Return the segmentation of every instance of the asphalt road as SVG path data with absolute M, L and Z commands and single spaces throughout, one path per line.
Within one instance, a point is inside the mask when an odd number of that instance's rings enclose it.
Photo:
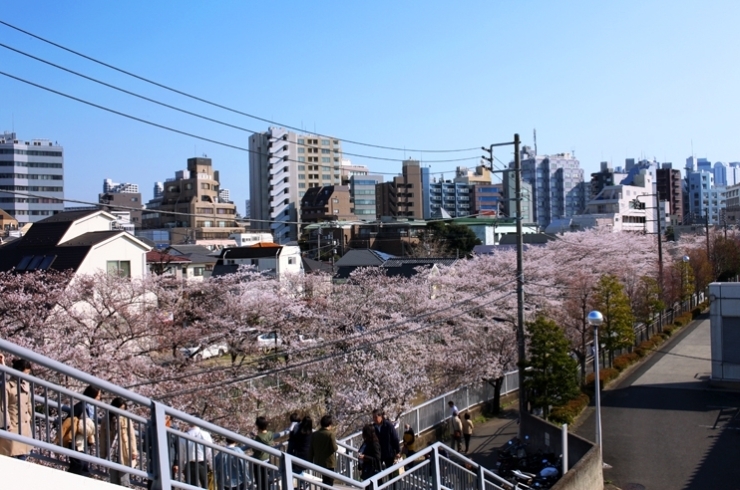
M 604 459 L 613 468 L 604 470 L 605 480 L 624 490 L 699 490 L 740 489 L 740 392 L 722 391 L 710 388 L 708 382 L 710 370 L 709 322 L 707 318 L 694 323 L 661 347 L 660 351 L 625 377 L 615 388 L 605 391 L 602 396 L 602 416 Z M 595 423 L 593 408 L 589 408 L 590 412 L 577 430 L 577 434 L 594 441 Z

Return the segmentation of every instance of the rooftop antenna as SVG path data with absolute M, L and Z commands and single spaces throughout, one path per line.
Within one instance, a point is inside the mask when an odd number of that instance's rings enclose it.
M 534 148 L 534 151 L 535 155 L 538 155 L 537 144 L 537 136 L 536 129 L 537 128 L 533 129 Z

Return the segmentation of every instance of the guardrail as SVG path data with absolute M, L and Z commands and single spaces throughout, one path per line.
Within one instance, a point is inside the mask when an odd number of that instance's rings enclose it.
M 511 484 L 464 456 L 438 443 L 428 447 L 365 481 L 359 481 L 356 451 L 347 444 L 339 443 L 336 472 L 329 470 L 152 400 L 1 339 L 0 350 L 31 362 L 36 367 L 41 366 L 47 379 L 0 365 L 2 423 L 0 427 L 0 442 L 26 444 L 33 448 L 17 447 L 19 455 L 28 455 L 30 460 L 62 470 L 73 467 L 76 472 L 100 479 L 130 479 L 130 485 L 160 490 L 208 488 L 208 478 L 214 478 L 216 485 L 241 486 L 263 490 L 326 489 L 333 487 L 321 482 L 325 478 L 332 479 L 345 489 L 449 489 L 468 488 L 498 490 L 512 488 Z M 104 391 L 104 399 L 119 398 L 125 403 L 119 406 L 77 392 L 86 384 Z M 480 392 L 456 390 L 457 404 L 470 399 L 469 405 L 486 394 Z M 432 405 L 450 399 L 448 394 L 424 405 Z M 421 428 L 425 417 L 416 412 L 416 420 Z M 65 380 L 66 387 L 50 379 Z

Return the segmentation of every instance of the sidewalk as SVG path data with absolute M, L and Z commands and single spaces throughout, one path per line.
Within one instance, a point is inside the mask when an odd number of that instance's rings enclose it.
M 508 441 L 517 436 L 518 430 L 518 422 L 517 424 L 518 413 L 515 409 L 506 410 L 498 417 L 490 419 L 484 423 L 475 426 L 471 439 L 468 457 L 477 463 L 488 469 L 494 469 L 497 455 L 497 449 L 504 445 Z

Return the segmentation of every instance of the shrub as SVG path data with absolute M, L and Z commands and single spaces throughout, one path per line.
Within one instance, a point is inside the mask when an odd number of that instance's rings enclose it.
M 668 326 L 663 329 L 663 334 L 664 332 L 667 336 L 671 336 L 673 333 L 675 329 L 674 327 Z
M 549 420 L 554 423 L 561 424 L 565 423 L 572 424 L 576 417 L 588 406 L 590 399 L 588 395 L 584 393 L 581 393 L 575 398 L 569 401 L 565 404 L 561 406 L 555 407 L 551 410 Z
M 654 340 L 651 339 L 641 342 L 638 348 L 643 350 L 646 353 L 654 348 L 656 344 L 655 344 Z
M 691 314 L 692 318 L 695 318 L 699 316 L 702 312 L 702 308 L 699 306 L 698 306 L 691 310 Z
M 600 370 L 599 377 L 602 389 L 611 381 L 617 378 L 619 374 L 618 370 L 614 368 L 605 368 Z M 586 387 L 593 391 L 594 387 L 594 373 L 589 373 L 586 378 Z

